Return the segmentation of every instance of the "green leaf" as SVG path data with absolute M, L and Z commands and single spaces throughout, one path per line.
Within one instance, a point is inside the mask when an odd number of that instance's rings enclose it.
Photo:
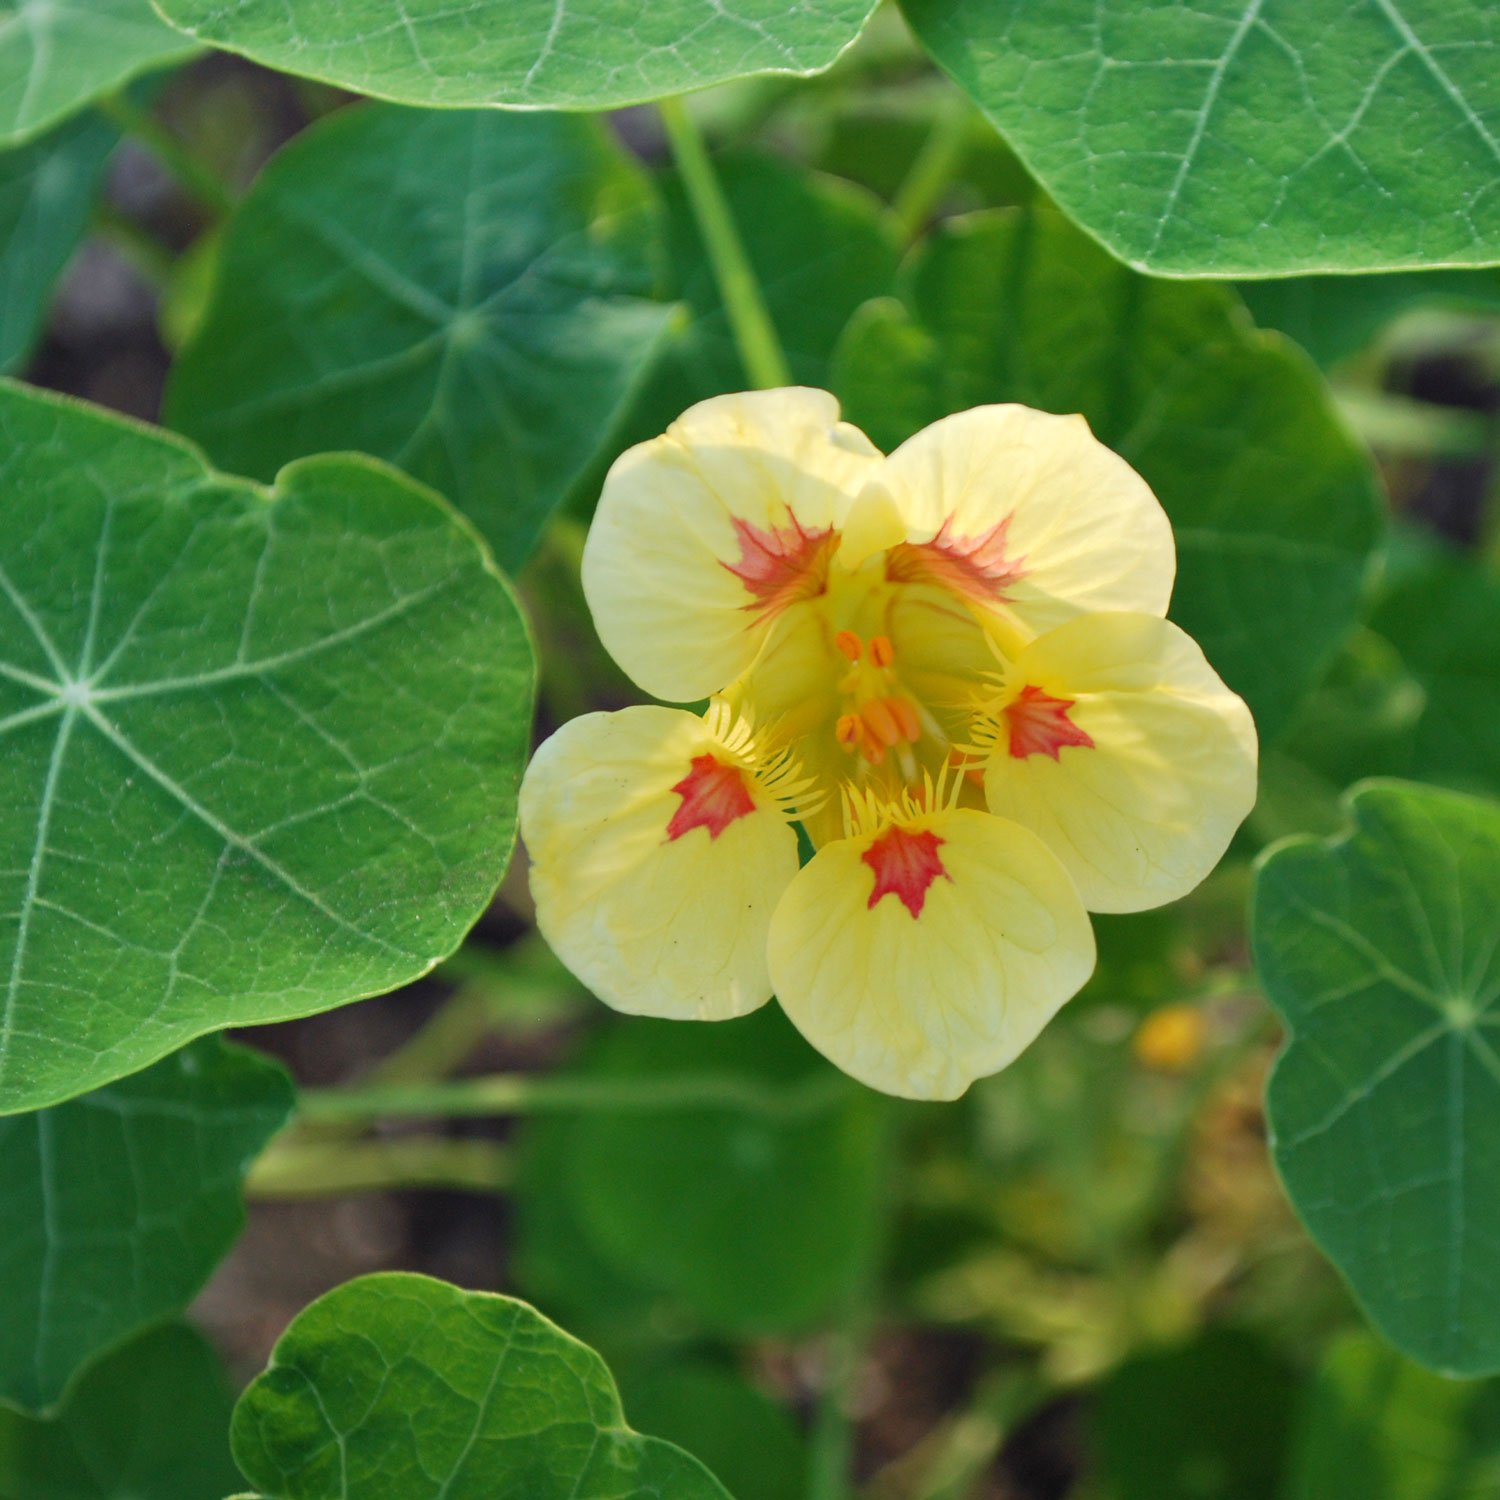
M 1329 366 L 1365 347 L 1384 327 L 1410 310 L 1432 307 L 1482 311 L 1500 310 L 1500 269 L 1400 273 L 1366 276 L 1319 276 L 1243 282 L 1238 289 L 1259 326 L 1279 330 L 1299 343 L 1321 366 Z
M 294 1093 L 282 1067 L 247 1050 L 206 1038 L 147 1070 L 65 1103 L 36 1113 L 0 1118 L 0 1197 L 14 1226 L 0 1246 L 0 1301 L 8 1310 L 0 1329 L 0 1397 L 32 1410 L 54 1405 L 77 1370 L 106 1348 L 188 1305 L 244 1226 L 241 1184 L 249 1165 L 290 1114 Z
M 0 1496 L 5 1500 L 218 1500 L 239 1483 L 227 1442 L 232 1400 L 218 1358 L 200 1335 L 183 1325 L 169 1325 L 146 1334 L 92 1366 L 80 1379 L 55 1419 L 39 1420 L 0 1407 Z
M 1214 1329 L 1193 1343 L 1139 1355 L 1110 1374 L 1100 1387 L 1093 1426 L 1100 1467 L 1116 1500 L 1269 1500 L 1282 1471 L 1292 1409 L 1293 1371 L 1260 1342 L 1242 1330 Z
M 1332 840 L 1291 839 L 1268 852 L 1259 868 L 1252 905 L 1252 940 L 1264 990 L 1289 1027 L 1288 1041 L 1269 1084 L 1267 1102 L 1275 1160 L 1296 1210 L 1382 1332 L 1412 1359 L 1448 1373 L 1472 1375 L 1500 1371 L 1500 1031 L 1500 940 L 1500 804 L 1398 782 L 1372 782 L 1349 794 L 1352 831 Z
M 1142 472 L 1172 518 L 1179 554 L 1172 617 L 1197 639 L 1219 672 L 1249 702 L 1265 740 L 1277 734 L 1300 696 L 1317 681 L 1355 620 L 1372 554 L 1383 534 L 1380 502 L 1368 461 L 1334 413 L 1325 386 L 1305 356 L 1282 339 L 1255 331 L 1227 288 L 1149 280 L 1114 262 L 1054 211 L 1017 208 L 949 221 L 912 255 L 901 274 L 904 303 L 874 303 L 856 318 L 835 357 L 835 379 L 850 418 L 887 449 L 938 417 L 984 402 L 1017 401 L 1052 412 L 1083 412 L 1097 436 Z
M 607 1028 L 580 1063 L 581 1075 L 643 1089 L 660 1101 L 659 1107 L 580 1113 L 571 1118 L 528 1123 L 525 1149 L 555 1164 L 550 1177 L 528 1173 L 533 1193 L 563 1197 L 569 1220 L 595 1257 L 626 1284 L 670 1295 L 713 1326 L 739 1332 L 802 1329 L 847 1301 L 867 1275 L 877 1236 L 884 1166 L 885 1114 L 880 1098 L 856 1087 L 817 1057 L 776 1009 L 768 1008 L 743 1019 L 703 1027 L 636 1019 Z M 523 1197 L 520 1212 L 524 1245 L 531 1207 Z
M 490 899 L 513 845 L 516 792 L 529 729 L 532 660 L 525 628 L 511 594 L 470 530 L 437 497 L 368 459 L 324 456 L 285 469 L 273 491 L 215 474 L 186 443 L 72 402 L 0 382 L 0 452 L 8 510 L 0 542 L 0 1114 L 50 1104 L 135 1070 L 209 1030 L 317 1012 L 410 981 L 453 949 Z
M 626 1426 L 615 1387 L 602 1359 L 523 1303 L 487 1293 L 470 1293 L 425 1277 L 393 1273 L 362 1277 L 327 1294 L 297 1317 L 274 1349 L 269 1367 L 247 1390 L 235 1412 L 231 1435 L 235 1457 L 250 1483 L 274 1500 L 444 1500 L 483 1496 L 490 1500 L 622 1500 L 635 1496 L 674 1500 L 727 1500 L 727 1493 L 699 1462 L 668 1442 L 642 1436 Z
M 390 460 L 449 496 L 472 517 L 507 567 L 522 561 L 548 514 L 598 447 L 646 366 L 672 310 L 652 300 L 660 270 L 655 202 L 648 181 L 594 120 L 533 113 L 433 112 L 368 106 L 340 112 L 306 133 L 270 163 L 240 206 L 220 251 L 211 310 L 176 365 L 167 398 L 168 419 L 229 469 L 268 479 L 280 465 L 307 453 L 350 447 Z
M 1452 783 L 1470 790 L 1500 792 L 1500 708 L 1496 702 L 1495 685 L 1500 679 L 1500 578 L 1492 567 L 1455 555 L 1435 552 L 1384 589 L 1371 616 L 1371 627 L 1391 643 L 1421 690 L 1421 709 L 1392 759 L 1391 768 L 1399 773 Z
M 634 0 L 474 0 L 459 8 L 444 0 L 408 0 L 395 21 L 385 0 L 241 0 L 227 7 L 218 0 L 159 0 L 159 9 L 171 23 L 212 46 L 238 52 L 275 69 L 323 80 L 377 98 L 425 106 L 519 105 L 534 108 L 596 110 L 651 100 L 759 73 L 810 74 L 826 68 L 856 39 L 876 0 L 741 0 L 731 8 L 713 0 L 661 0 L 647 7 Z
M 116 141 L 115 131 L 101 120 L 86 118 L 68 124 L 42 140 L 21 148 L 0 152 L 0 283 L 5 289 L 0 301 L 0 371 L 12 370 L 23 362 L 37 333 L 55 282 L 85 233 L 104 164 Z
M 1193 5 L 1165 0 L 903 0 L 903 10 L 923 46 L 981 106 L 1058 203 L 1123 260 L 1158 273 L 1250 276 L 1500 263 L 1500 196 L 1486 189 L 1500 167 L 1500 72 L 1494 68 L 1500 17 L 1486 0 L 1219 0 Z
M 90 101 L 151 70 L 184 59 L 199 49 L 164 24 L 144 0 L 0 0 L 0 146 L 39 134 L 87 105 Z
M 784 1500 L 807 1493 L 807 1448 L 789 1412 L 734 1371 L 697 1359 L 685 1360 L 674 1352 L 669 1361 L 642 1373 L 617 1372 L 631 1415 L 643 1426 L 699 1456 L 740 1500 Z
M 1364 1500 L 1490 1500 L 1500 1489 L 1500 1382 L 1478 1385 L 1453 1382 L 1412 1364 L 1366 1333 L 1349 1333 L 1333 1342 L 1301 1405 L 1282 1500 L 1323 1500 L 1345 1494 Z

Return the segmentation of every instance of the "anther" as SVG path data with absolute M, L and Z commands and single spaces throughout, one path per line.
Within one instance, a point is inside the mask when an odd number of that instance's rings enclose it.
M 894 658 L 894 650 L 890 639 L 884 635 L 873 637 L 869 644 L 871 661 L 878 667 L 885 668 L 890 666 Z
M 838 719 L 835 730 L 837 741 L 846 748 L 853 748 L 858 745 L 864 731 L 860 718 L 854 714 L 845 714 Z
M 859 636 L 853 631 L 846 629 L 842 629 L 834 636 L 834 643 L 838 650 L 852 662 L 858 662 L 861 658 L 863 651 L 863 644 Z
M 921 737 L 921 723 L 914 705 L 906 698 L 898 696 L 885 700 L 898 725 L 902 736 L 907 742 L 914 743 Z
M 886 746 L 893 746 L 903 741 L 901 726 L 886 700 L 872 699 L 862 704 L 860 713 L 865 724 L 876 739 Z

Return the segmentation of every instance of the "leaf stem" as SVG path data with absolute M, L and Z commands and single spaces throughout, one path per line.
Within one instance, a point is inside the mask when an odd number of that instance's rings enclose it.
M 701 1075 L 672 1078 L 597 1078 L 535 1074 L 496 1074 L 447 1082 L 307 1090 L 299 1097 L 298 1118 L 308 1123 L 386 1118 L 447 1118 L 585 1111 L 649 1114 L 680 1111 L 708 1111 L 751 1114 L 780 1119 L 795 1119 L 820 1113 L 836 1104 L 853 1085 L 841 1075 L 820 1072 L 797 1084 L 777 1086 L 734 1075 Z
M 765 301 L 699 129 L 679 98 L 660 99 L 658 110 L 697 225 L 704 243 L 745 372 L 752 386 L 765 389 L 792 385 L 791 373 Z
M 272 1144 L 253 1165 L 245 1183 L 246 1196 L 259 1199 L 308 1197 L 416 1187 L 499 1193 L 510 1187 L 513 1173 L 510 1153 L 494 1141 L 419 1135 L 367 1141 L 280 1140 Z
M 946 96 L 928 134 L 893 199 L 892 209 L 902 244 L 909 245 L 921 235 L 961 160 L 970 123 L 970 106 L 967 99 L 955 89 Z
M 148 149 L 184 190 L 217 217 L 227 216 L 235 207 L 235 197 L 222 181 L 147 111 L 138 106 L 121 91 L 98 98 L 95 107 L 124 134 L 133 137 Z
M 827 1371 L 819 1392 L 809 1440 L 807 1500 L 849 1500 L 854 1441 L 850 1405 L 859 1364 L 861 1342 L 852 1322 L 830 1336 L 827 1347 Z

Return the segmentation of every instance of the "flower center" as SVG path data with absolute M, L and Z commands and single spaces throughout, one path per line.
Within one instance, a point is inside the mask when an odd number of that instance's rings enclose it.
M 842 629 L 834 637 L 835 648 L 852 664 L 837 685 L 846 709 L 835 721 L 835 736 L 841 746 L 873 765 L 882 765 L 889 751 L 895 751 L 907 780 L 915 779 L 917 767 L 910 748 L 922 735 L 922 721 L 917 705 L 901 688 L 894 671 L 895 650 L 888 636 L 876 635 L 867 643 L 853 630 Z

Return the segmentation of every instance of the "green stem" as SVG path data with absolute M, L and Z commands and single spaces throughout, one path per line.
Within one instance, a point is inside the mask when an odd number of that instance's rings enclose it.
M 657 103 L 671 150 L 714 273 L 747 378 L 754 387 L 766 389 L 791 385 L 792 376 L 762 293 L 699 130 L 679 98 L 667 98 Z
M 308 1123 L 386 1118 L 445 1118 L 588 1111 L 645 1114 L 681 1111 L 710 1111 L 753 1114 L 775 1119 L 793 1119 L 817 1114 L 831 1107 L 851 1086 L 841 1075 L 820 1073 L 795 1086 L 773 1086 L 739 1076 L 700 1075 L 677 1078 L 614 1079 L 524 1074 L 498 1074 L 448 1082 L 309 1090 L 299 1096 L 299 1119 Z
M 110 243 L 130 265 L 156 289 L 161 292 L 168 287 L 176 260 L 169 250 L 137 223 L 107 203 L 99 203 L 94 210 L 93 228 L 100 237 Z
M 929 133 L 894 197 L 892 209 L 902 243 L 911 244 L 921 234 L 961 161 L 970 123 L 970 107 L 966 98 L 955 91 L 948 95 Z
M 234 196 L 220 179 L 181 144 L 175 136 L 121 92 L 100 97 L 95 105 L 123 134 L 133 137 L 146 146 L 183 189 L 218 217 L 227 216 L 235 207 Z
M 348 1142 L 278 1140 L 254 1163 L 244 1186 L 248 1197 L 263 1199 L 330 1195 L 415 1187 L 440 1188 L 499 1193 L 511 1186 L 512 1158 L 504 1147 L 488 1140 L 460 1140 L 429 1136 L 413 1136 L 381 1140 Z
M 848 1500 L 854 1440 L 850 1411 L 853 1382 L 858 1369 L 860 1341 L 851 1325 L 832 1335 L 828 1347 L 828 1366 L 815 1410 L 809 1442 L 807 1500 Z

